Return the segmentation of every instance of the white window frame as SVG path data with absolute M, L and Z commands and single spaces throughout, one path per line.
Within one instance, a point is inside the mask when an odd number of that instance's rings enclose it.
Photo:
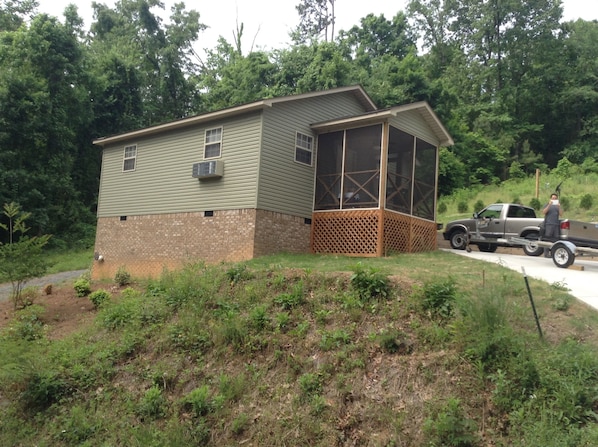
M 211 159 L 220 158 L 222 153 L 222 137 L 223 131 L 222 127 L 206 129 L 205 133 L 204 144 L 204 159 Z M 214 155 L 208 155 L 208 150 L 212 150 L 217 147 L 218 149 L 218 153 Z
M 123 172 L 131 172 L 136 170 L 137 144 L 131 144 L 133 145 L 128 145 L 124 147 L 123 158 Z M 132 167 L 127 165 L 132 162 Z
M 308 166 L 313 166 L 314 144 L 314 137 L 310 135 L 304 134 L 300 132 L 296 132 L 295 145 L 295 162 Z M 309 163 L 302 160 L 300 154 L 304 155 L 309 154 Z

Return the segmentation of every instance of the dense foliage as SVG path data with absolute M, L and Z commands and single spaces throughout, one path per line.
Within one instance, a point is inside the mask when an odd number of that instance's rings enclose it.
M 346 7 L 341 0 L 298 0 L 297 28 L 291 34 L 293 45 L 269 51 L 242 51 L 243 24 L 236 30 L 234 43 L 221 38 L 202 60 L 196 52 L 207 24 L 200 23 L 200 11 L 186 10 L 183 3 L 174 5 L 167 20 L 160 0 L 121 0 L 112 7 L 93 2 L 94 20 L 86 30 L 74 4 L 66 8 L 61 19 L 37 13 L 35 0 L 2 0 L 0 8 L 0 203 L 16 202 L 31 213 L 32 234 L 54 234 L 50 244 L 86 244 L 92 239 L 99 181 L 100 150 L 91 143 L 97 138 L 265 98 L 361 83 L 380 107 L 427 100 L 455 138 L 455 146 L 442 150 L 439 187 L 442 195 L 475 184 L 493 184 L 513 176 L 527 176 L 537 169 L 550 170 L 565 158 L 574 164 L 596 167 L 598 135 L 598 22 L 590 21 L 563 22 L 560 0 L 482 2 L 471 0 L 410 0 L 406 11 L 399 11 L 391 18 L 369 14 L 348 30 L 334 30 L 334 12 Z

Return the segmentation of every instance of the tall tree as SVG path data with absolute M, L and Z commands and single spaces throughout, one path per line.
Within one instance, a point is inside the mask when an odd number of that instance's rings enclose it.
M 308 43 L 318 40 L 323 37 L 325 41 L 333 41 L 335 34 L 335 0 L 301 0 L 296 9 L 300 17 L 300 22 L 296 29 L 290 34 L 295 43 L 300 44 Z
M 0 46 L 0 131 L 0 199 L 4 203 L 17 202 L 31 211 L 31 226 L 34 234 L 48 233 L 65 235 L 70 233 L 74 239 L 79 236 L 75 230 L 74 223 L 92 223 L 92 216 L 83 204 L 72 176 L 77 169 L 77 131 L 89 125 L 91 119 L 87 87 L 81 72 L 82 55 L 80 45 L 71 28 L 63 26 L 54 18 L 39 14 L 32 21 L 30 27 L 23 26 L 16 31 L 4 33 Z

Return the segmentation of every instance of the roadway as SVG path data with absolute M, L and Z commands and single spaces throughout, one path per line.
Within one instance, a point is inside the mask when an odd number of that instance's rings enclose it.
M 498 264 L 523 274 L 522 267 L 528 277 L 542 280 L 550 284 L 557 283 L 569 289 L 570 294 L 598 310 L 598 265 L 597 258 L 577 256 L 572 266 L 565 269 L 556 266 L 551 258 L 526 256 L 521 249 L 519 254 L 509 253 L 503 253 L 500 249 L 494 253 L 486 253 L 478 251 L 477 247 L 473 246 L 471 252 L 442 248 L 442 250 L 475 259 Z

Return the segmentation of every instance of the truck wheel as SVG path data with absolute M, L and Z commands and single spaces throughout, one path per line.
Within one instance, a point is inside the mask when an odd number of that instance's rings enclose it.
M 487 243 L 485 244 L 478 244 L 478 248 L 480 252 L 484 252 L 493 253 L 497 251 L 498 246 L 494 244 Z
M 535 242 L 539 240 L 539 233 L 533 232 L 525 235 L 524 238 L 529 241 L 527 244 L 523 245 L 523 249 L 526 255 L 536 257 L 541 255 L 544 251 L 543 247 L 538 246 Z
M 575 259 L 575 254 L 571 250 L 571 249 L 564 244 L 559 242 L 558 242 L 553 245 L 551 249 L 552 257 L 554 264 L 561 268 L 567 268 L 572 265 Z
M 459 229 L 452 232 L 450 238 L 450 244 L 451 248 L 461 250 L 465 249 L 467 242 L 467 235 L 464 230 Z

